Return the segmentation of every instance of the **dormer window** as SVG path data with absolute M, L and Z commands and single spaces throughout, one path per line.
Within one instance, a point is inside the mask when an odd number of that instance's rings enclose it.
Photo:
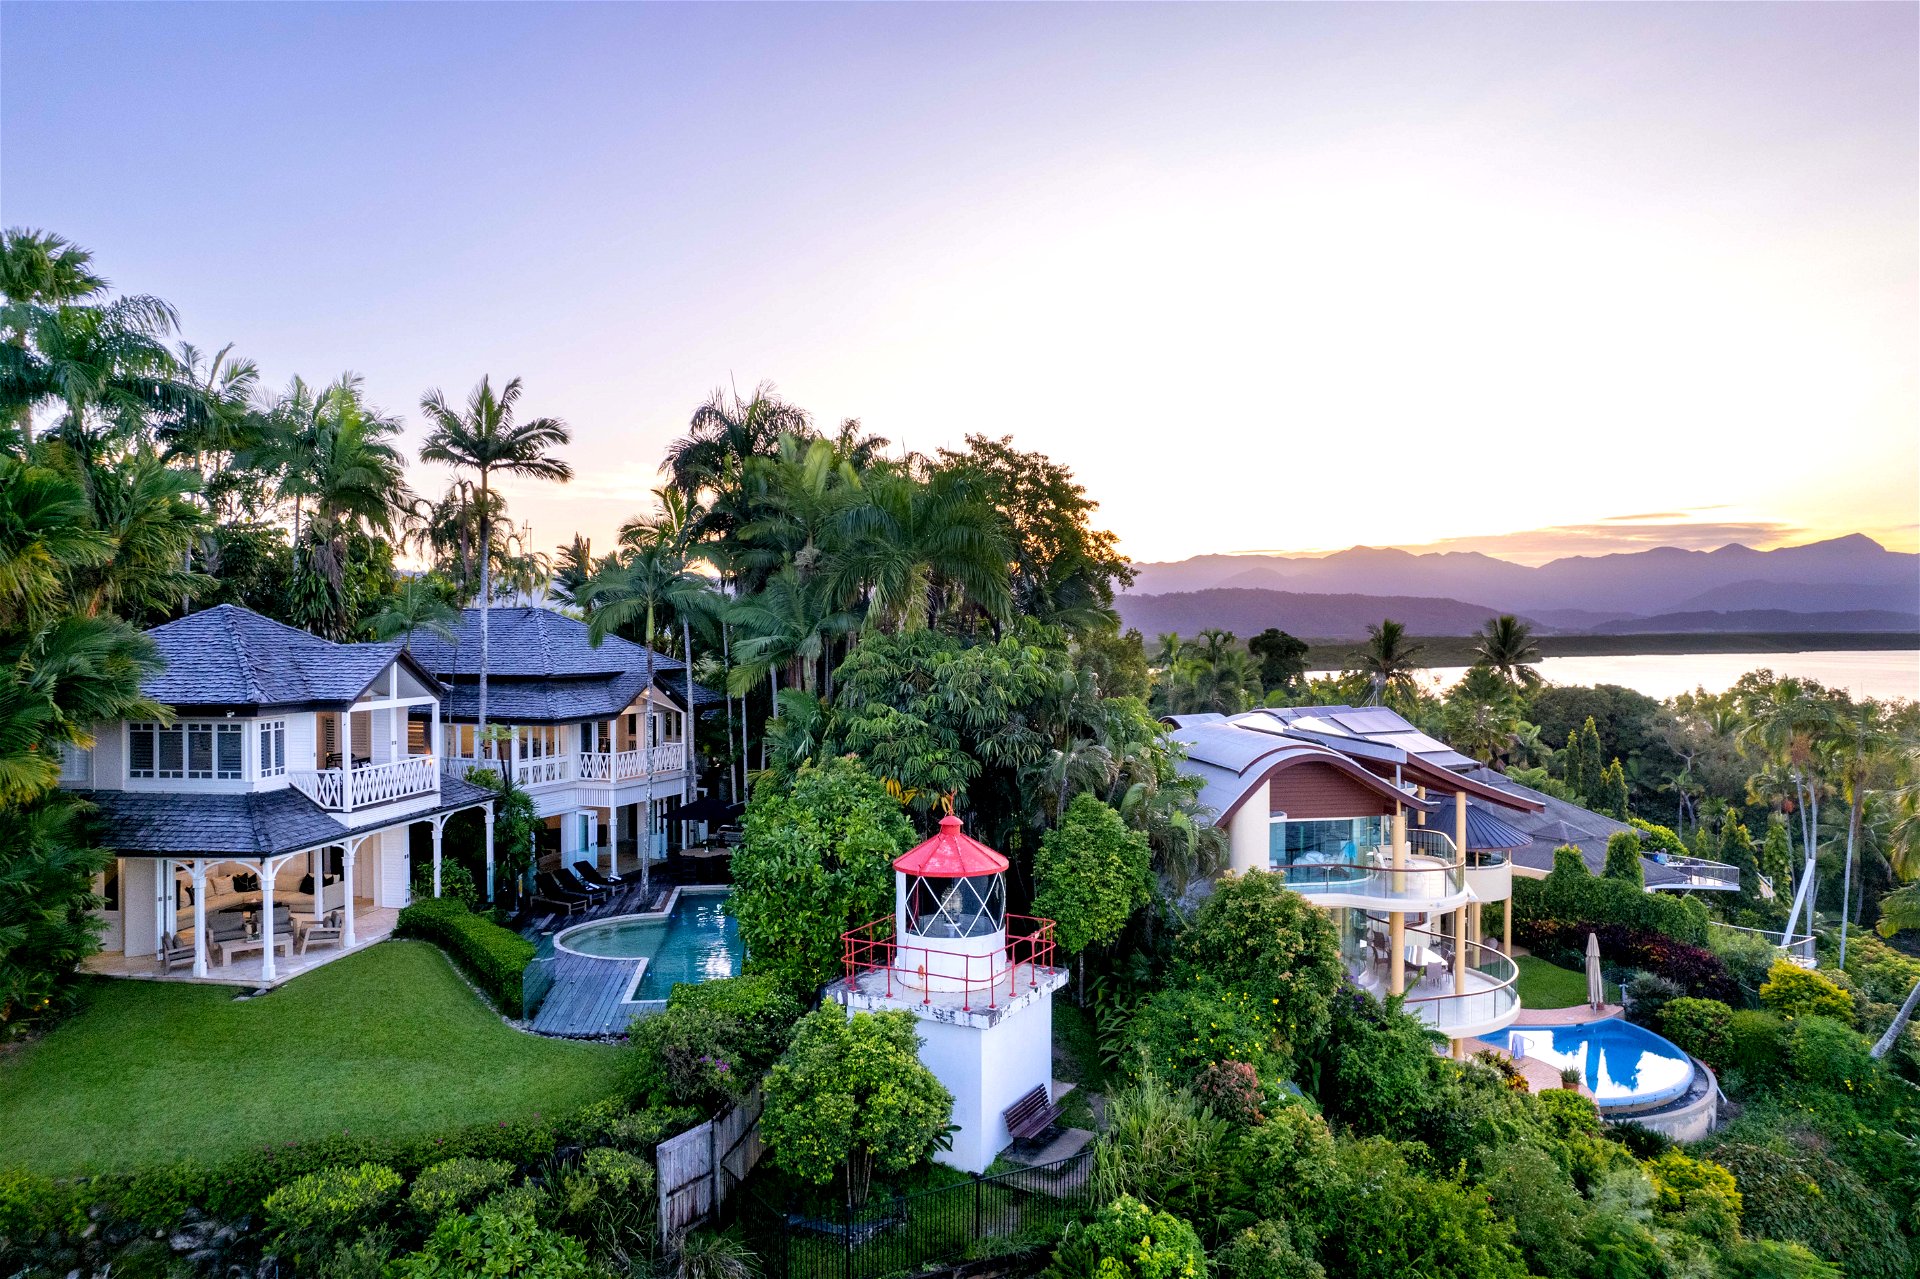
M 143 722 L 129 724 L 128 771 L 132 778 L 211 780 L 240 780 L 243 775 L 241 724 L 228 722 L 192 722 L 164 725 Z

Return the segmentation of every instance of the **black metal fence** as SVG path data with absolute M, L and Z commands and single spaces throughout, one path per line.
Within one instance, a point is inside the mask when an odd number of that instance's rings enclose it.
M 971 1177 L 940 1187 L 901 1195 L 876 1191 L 863 1206 L 842 1205 L 815 1211 L 772 1204 L 747 1186 L 733 1199 L 730 1213 L 749 1246 L 758 1254 L 765 1279 L 890 1279 L 960 1262 L 1043 1247 L 1057 1239 L 1065 1225 L 1082 1217 L 1090 1199 L 1091 1150 L 1054 1163 Z

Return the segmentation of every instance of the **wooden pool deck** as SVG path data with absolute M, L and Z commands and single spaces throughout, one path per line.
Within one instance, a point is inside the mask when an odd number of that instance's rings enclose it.
M 656 1005 L 635 1003 L 630 998 L 645 966 L 644 961 L 606 959 L 561 952 L 542 963 L 551 965 L 551 985 L 528 1026 L 537 1034 L 571 1038 L 598 1038 L 624 1035 L 636 1014 Z

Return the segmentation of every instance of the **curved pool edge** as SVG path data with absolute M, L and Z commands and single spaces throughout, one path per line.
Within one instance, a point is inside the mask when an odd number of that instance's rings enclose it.
M 1709 1083 L 1709 1096 L 1717 1092 L 1717 1080 L 1704 1064 L 1658 1033 L 1619 1017 L 1602 1015 L 1580 1022 L 1540 1025 L 1511 1024 L 1490 1037 L 1485 1035 L 1474 1037 L 1510 1056 L 1514 1056 L 1512 1035 L 1528 1031 L 1566 1032 L 1586 1030 L 1593 1027 L 1630 1027 L 1634 1033 L 1658 1042 L 1671 1050 L 1670 1059 L 1686 1061 L 1690 1068 L 1686 1079 L 1645 1095 L 1604 1099 L 1594 1096 L 1593 1100 L 1603 1119 L 1638 1120 L 1639 1116 L 1661 1112 L 1684 1103 L 1698 1090 L 1703 1074 Z M 1537 1061 L 1546 1061 L 1544 1057 L 1533 1057 Z
M 646 960 L 631 956 L 611 956 L 580 950 L 564 944 L 564 939 L 570 935 L 592 928 L 621 923 L 656 923 L 665 921 L 670 915 L 670 909 L 657 912 L 640 912 L 609 916 L 569 925 L 553 934 L 552 940 L 555 951 L 590 959 L 613 960 L 639 963 L 644 967 Z

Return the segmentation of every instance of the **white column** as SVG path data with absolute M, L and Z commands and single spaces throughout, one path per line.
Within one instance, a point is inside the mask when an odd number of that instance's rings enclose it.
M 206 891 L 206 862 L 197 858 L 192 864 L 192 878 L 194 907 L 194 947 L 193 976 L 203 978 L 208 975 L 207 929 L 205 903 Z
M 357 944 L 355 921 L 355 893 L 354 889 L 355 863 L 358 846 L 358 840 L 343 844 L 343 873 L 344 885 L 342 950 L 349 949 Z
M 260 933 L 264 943 L 262 951 L 262 983 L 269 983 L 276 979 L 277 973 L 274 950 L 273 915 L 273 897 L 274 879 L 278 866 L 269 859 L 262 859 L 260 863 L 260 880 L 262 896 Z
M 175 932 L 174 921 L 168 914 L 168 899 L 175 866 L 170 858 L 156 863 L 155 896 L 155 949 L 157 953 L 162 946 L 165 938 Z
M 484 835 L 483 839 L 485 864 L 486 898 L 490 904 L 494 899 L 495 893 L 494 853 L 494 812 L 491 802 L 483 806 L 484 826 Z
M 444 816 L 437 816 L 431 820 L 432 836 L 432 895 L 438 899 L 442 891 L 441 877 L 442 869 L 442 840 Z

